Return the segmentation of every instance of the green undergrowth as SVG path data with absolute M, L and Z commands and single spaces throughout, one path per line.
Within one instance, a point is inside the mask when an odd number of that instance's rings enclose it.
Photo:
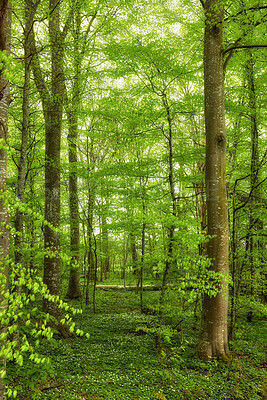
M 186 317 L 181 327 L 175 326 L 175 321 L 170 321 L 173 325 L 168 328 L 172 330 L 171 340 L 164 341 L 164 347 L 160 355 L 156 350 L 153 329 L 146 332 L 145 327 L 155 327 L 156 316 L 149 314 L 141 314 L 139 310 L 139 297 L 136 292 L 112 291 L 99 291 L 96 297 L 96 311 L 94 315 L 89 306 L 81 315 L 74 316 L 78 327 L 91 334 L 90 338 L 54 339 L 49 344 L 46 340 L 41 341 L 39 352 L 51 360 L 42 368 L 27 362 L 21 367 L 12 364 L 8 366 L 8 373 L 12 375 L 12 386 L 18 390 L 17 398 L 25 400 L 31 399 L 36 400 L 72 400 L 76 399 L 107 400 L 202 400 L 206 399 L 251 400 L 266 400 L 267 383 L 266 364 L 266 340 L 267 334 L 266 321 L 260 314 L 256 315 L 251 323 L 246 322 L 245 315 L 239 319 L 236 331 L 236 339 L 232 346 L 233 359 L 228 365 L 217 362 L 205 363 L 194 357 L 194 350 L 200 330 L 193 330 L 194 321 L 192 316 Z M 157 300 L 158 292 L 146 292 L 144 296 L 144 304 L 150 309 Z M 77 308 L 81 303 L 77 302 Z

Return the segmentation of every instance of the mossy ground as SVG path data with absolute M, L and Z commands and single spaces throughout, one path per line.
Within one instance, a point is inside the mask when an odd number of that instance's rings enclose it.
M 139 310 L 139 298 L 136 292 L 112 291 L 99 291 L 97 293 L 96 314 L 85 308 L 83 314 L 75 317 L 77 326 L 90 334 L 90 338 L 78 338 L 54 340 L 50 343 L 43 341 L 39 352 L 51 358 L 51 364 L 44 369 L 29 362 L 22 367 L 8 365 L 8 371 L 13 377 L 12 385 L 18 388 L 18 399 L 53 400 L 61 399 L 66 400 L 82 399 L 101 400 L 151 400 L 155 399 L 180 400 L 224 399 L 233 400 L 259 400 L 266 399 L 266 344 L 267 332 L 266 321 L 261 314 L 255 315 L 251 323 L 246 322 L 245 315 L 239 319 L 236 334 L 237 339 L 232 345 L 233 361 L 228 365 L 216 361 L 205 363 L 193 357 L 199 331 L 193 329 L 193 318 L 189 316 L 183 321 L 182 331 L 174 332 L 170 342 L 166 346 L 160 356 L 155 347 L 154 333 L 136 332 L 138 326 L 153 326 L 154 316 L 141 314 Z M 150 306 L 156 301 L 157 293 L 147 292 L 144 295 L 144 303 Z

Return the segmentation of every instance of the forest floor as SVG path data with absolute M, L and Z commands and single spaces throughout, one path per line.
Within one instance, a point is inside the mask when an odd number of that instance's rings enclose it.
M 267 400 L 267 362 L 266 353 L 267 321 L 260 312 L 256 315 L 251 323 L 247 323 L 245 316 L 239 319 L 236 331 L 236 339 L 232 347 L 233 361 L 227 365 L 217 361 L 205 363 L 193 357 L 199 331 L 193 329 L 193 318 L 189 316 L 184 319 L 182 332 L 175 331 L 170 341 L 165 343 L 164 350 L 159 354 L 156 350 L 154 332 L 144 332 L 140 327 L 153 326 L 154 316 L 141 314 L 139 310 L 139 297 L 135 291 L 107 291 L 99 290 L 96 294 L 96 313 L 84 308 L 83 315 L 75 316 L 76 326 L 90 334 L 90 338 L 53 339 L 50 343 L 43 340 L 39 349 L 40 353 L 51 358 L 51 364 L 44 368 L 29 362 L 20 367 L 13 365 L 8 366 L 8 372 L 12 374 L 11 385 L 18 390 L 17 398 L 25 400 L 31 399 L 38 400 L 76 400 L 80 399 L 101 400 L 185 400 L 223 399 L 234 400 Z M 159 293 L 151 292 L 144 292 L 144 304 L 152 305 Z M 77 308 L 81 305 L 77 302 Z

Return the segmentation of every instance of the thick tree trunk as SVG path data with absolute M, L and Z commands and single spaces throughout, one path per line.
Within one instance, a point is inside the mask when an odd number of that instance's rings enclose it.
M 228 308 L 228 286 L 226 282 L 228 273 L 229 265 L 228 255 L 229 251 L 228 216 L 228 208 L 226 186 L 226 145 L 224 91 L 223 53 L 222 34 L 222 25 L 224 13 L 221 0 L 205 0 L 205 26 L 204 49 L 204 77 L 206 144 L 206 187 L 207 209 L 207 222 L 208 228 L 207 233 L 211 238 L 207 247 L 207 252 L 211 262 L 210 270 L 222 274 L 221 283 L 218 288 L 218 293 L 211 297 L 205 293 L 203 304 L 203 319 L 202 334 L 197 349 L 197 353 L 201 358 L 209 360 L 220 357 L 226 360 L 229 356 L 227 320 Z
M 7 308 L 7 303 L 5 298 L 5 294 L 8 289 L 8 263 L 7 259 L 9 250 L 9 232 L 6 225 L 8 224 L 9 220 L 8 211 L 5 203 L 7 158 L 5 146 L 8 132 L 8 110 L 11 100 L 9 90 L 9 83 L 4 73 L 4 67 L 1 68 L 0 75 L 0 138 L 1 142 L 0 151 L 0 313 L 4 312 Z M 11 3 L 5 0 L 0 0 L 0 51 L 6 51 L 9 55 L 11 36 Z M 5 388 L 5 384 L 0 376 L 0 399 L 6 400 Z M 4 357 L 0 357 L 0 371 L 5 370 L 6 366 Z M 7 329 L 5 325 L 0 324 L 0 335 Z M 0 342 L 0 346 L 3 347 L 3 338 Z
M 60 12 L 58 0 L 50 0 L 49 34 L 51 47 L 51 77 L 52 95 L 48 105 L 48 109 L 44 111 L 46 115 L 45 122 L 46 137 L 45 146 L 45 218 L 52 227 L 45 225 L 44 234 L 45 257 L 44 258 L 44 282 L 52 295 L 60 296 L 60 234 L 59 230 L 60 226 L 60 151 L 61 133 L 62 111 L 64 85 L 62 65 L 63 63 L 63 46 L 60 28 Z M 44 312 L 48 313 L 59 320 L 61 314 L 56 302 L 52 302 L 44 300 L 43 306 Z
M 204 181 L 201 181 L 195 184 L 196 202 L 196 214 L 197 216 L 200 220 L 200 226 L 201 232 L 202 234 L 206 234 L 207 224 L 207 210 L 205 196 L 205 186 Z M 199 255 L 204 256 L 207 252 L 206 247 L 206 243 L 200 243 L 199 246 Z M 197 170 L 199 175 L 201 176 L 205 170 L 205 163 L 198 162 L 197 165 Z

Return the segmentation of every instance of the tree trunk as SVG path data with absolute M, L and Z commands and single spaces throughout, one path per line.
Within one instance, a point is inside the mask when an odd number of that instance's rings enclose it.
M 90 282 L 95 282 L 97 277 L 96 275 L 95 250 L 94 227 L 93 228 L 94 217 L 94 213 L 96 194 L 96 190 L 95 183 L 90 180 L 90 174 L 93 174 L 95 171 L 95 161 L 94 146 L 93 142 L 89 143 L 87 140 L 87 155 L 88 177 L 88 192 L 87 229 L 87 238 L 88 248 L 87 259 L 88 269 L 87 273 L 86 296 L 86 305 L 89 305 L 89 290 Z
M 222 275 L 221 282 L 218 288 L 218 293 L 214 296 L 204 295 L 203 308 L 202 334 L 197 349 L 197 354 L 203 359 L 210 360 L 216 358 L 228 359 L 229 355 L 227 322 L 228 306 L 228 286 L 226 282 L 229 268 L 229 257 L 228 208 L 226 186 L 226 142 L 225 121 L 223 56 L 222 27 L 224 12 L 221 0 L 206 0 L 205 5 L 204 67 L 205 116 L 206 140 L 206 189 L 207 211 L 207 233 L 210 238 L 207 248 L 208 256 L 211 262 L 210 270 Z
M 4 65 L 0 72 L 0 138 L 1 142 L 0 151 L 0 312 L 2 313 L 7 310 L 7 303 L 5 298 L 5 294 L 8 289 L 8 261 L 7 259 L 9 251 L 9 232 L 6 225 L 9 223 L 9 218 L 5 195 L 6 191 L 7 156 L 5 147 L 8 131 L 8 110 L 11 100 L 9 90 L 9 83 L 4 73 Z M 0 0 L 0 51 L 6 51 L 9 55 L 11 36 L 11 4 L 6 0 Z M 6 400 L 5 388 L 5 384 L 0 376 L 0 399 Z M 6 370 L 5 358 L 1 356 L 0 361 L 0 371 Z M 0 334 L 4 333 L 6 329 L 5 325 L 0 324 Z M 3 338 L 0 342 L 1 348 L 3 345 Z
M 63 63 L 63 46 L 60 28 L 60 10 L 58 0 L 50 0 L 49 34 L 51 49 L 51 79 L 52 95 L 44 114 L 46 114 L 45 123 L 46 138 L 45 143 L 45 219 L 50 225 L 45 225 L 44 234 L 45 255 L 44 259 L 44 282 L 52 295 L 60 296 L 60 217 L 60 152 L 61 132 L 62 112 L 63 94 L 64 86 L 62 65 Z M 56 302 L 52 302 L 45 299 L 43 305 L 44 312 L 48 313 L 57 319 L 60 319 L 61 313 Z
M 77 163 L 78 159 L 77 154 L 78 130 L 78 114 L 81 96 L 81 81 L 80 77 L 81 71 L 81 56 L 79 48 L 81 37 L 81 2 L 78 2 L 74 11 L 74 28 L 73 32 L 74 46 L 74 65 L 75 75 L 73 80 L 72 97 L 70 104 L 67 99 L 66 107 L 69 129 L 68 139 L 69 153 L 69 200 L 70 222 L 70 245 L 71 257 L 69 282 L 67 296 L 71 298 L 77 298 L 81 296 L 80 281 L 80 270 L 79 266 L 80 256 L 80 237 L 79 214 L 78 182 L 77 171 Z
M 65 107 L 67 115 L 69 127 L 68 141 L 69 151 L 69 199 L 70 221 L 70 244 L 71 256 L 69 282 L 67 296 L 71 298 L 77 298 L 81 296 L 80 279 L 80 269 L 79 265 L 80 259 L 80 234 L 79 207 L 78 188 L 77 165 L 78 158 L 77 153 L 79 111 L 82 93 L 81 77 L 82 67 L 82 63 L 88 43 L 88 36 L 92 27 L 93 21 L 96 19 L 97 9 L 92 16 L 85 33 L 81 34 L 82 19 L 81 10 L 83 4 L 83 0 L 77 0 L 75 4 L 73 20 L 74 26 L 73 32 L 74 52 L 74 75 L 72 91 L 72 98 L 70 102 L 67 97 L 67 90 L 65 86 Z
M 195 184 L 196 202 L 196 214 L 199 219 L 200 219 L 200 226 L 201 232 L 202 234 L 206 234 L 207 224 L 207 210 L 205 198 L 205 186 L 204 181 L 201 181 Z M 204 256 L 207 252 L 206 247 L 206 243 L 200 243 L 199 246 L 199 255 Z M 197 170 L 200 177 L 205 170 L 205 163 L 198 162 L 197 165 Z
M 102 204 L 103 210 L 102 208 L 101 223 L 101 250 L 102 254 L 101 259 L 101 273 L 102 279 L 104 275 L 105 280 L 106 278 L 107 280 L 110 268 L 109 245 L 109 239 L 107 223 L 107 212 L 106 208 L 108 208 L 108 204 L 106 199 L 106 205 Z
M 253 54 L 249 51 L 248 58 L 246 65 L 248 90 L 249 102 L 251 142 L 251 154 L 250 177 L 250 185 L 251 195 L 249 211 L 249 247 L 250 281 L 250 294 L 252 298 L 255 294 L 256 279 L 255 278 L 256 268 L 259 261 L 259 251 L 261 246 L 259 238 L 256 236 L 263 227 L 263 223 L 261 220 L 259 210 L 259 204 L 261 196 L 261 188 L 259 182 L 260 163 L 259 158 L 259 147 L 258 140 L 259 136 L 258 132 L 257 119 L 256 92 L 255 86 L 254 65 Z M 252 308 L 248 312 L 247 319 L 250 323 L 252 320 L 253 312 Z
M 166 115 L 168 130 L 168 135 L 162 134 L 167 138 L 168 144 L 168 152 L 169 150 L 168 159 L 168 170 L 169 192 L 171 196 L 171 201 L 172 217 L 177 218 L 177 207 L 174 182 L 173 152 L 173 137 L 172 120 L 170 108 L 166 94 L 163 91 L 162 100 Z M 159 302 L 159 319 L 160 323 L 162 322 L 163 310 L 165 294 L 167 286 L 168 278 L 171 267 L 173 264 L 173 252 L 174 242 L 175 228 L 174 221 L 172 221 L 170 226 L 168 226 L 168 239 L 166 259 L 165 264 L 165 268 L 163 274 L 162 287 Z
M 31 69 L 31 45 L 32 35 L 29 34 L 32 28 L 33 21 L 36 10 L 36 5 L 29 9 L 25 6 L 25 14 L 26 20 L 24 32 L 24 81 L 23 92 L 22 115 L 22 124 L 21 139 L 20 158 L 18 168 L 17 188 L 16 193 L 18 198 L 22 203 L 24 200 L 24 196 L 26 184 L 27 155 L 28 145 L 29 120 L 30 116 L 30 106 L 29 102 Z M 23 212 L 19 209 L 17 209 L 15 219 L 15 263 L 21 266 L 24 264 L 24 258 L 22 246 L 23 244 L 24 218 Z
M 80 256 L 79 257 L 80 242 L 79 209 L 78 190 L 77 167 L 77 144 L 78 134 L 77 115 L 76 115 L 73 122 L 69 128 L 69 134 L 68 138 L 69 146 L 69 166 L 70 170 L 69 175 L 69 199 L 70 221 L 70 249 L 71 253 L 70 272 L 68 289 L 67 296 L 71 298 L 77 298 L 81 296 L 80 283 L 80 271 L 79 264 Z

